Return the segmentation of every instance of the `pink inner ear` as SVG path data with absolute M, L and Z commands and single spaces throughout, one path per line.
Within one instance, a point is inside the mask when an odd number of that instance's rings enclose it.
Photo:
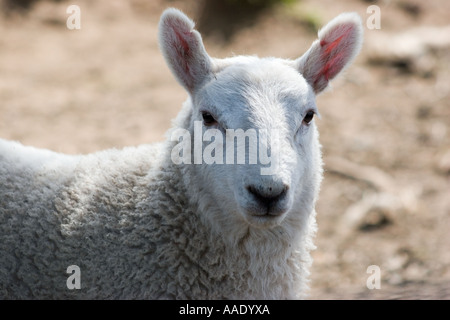
M 183 37 L 181 33 L 174 29 L 174 32 L 180 45 L 181 46 L 175 46 L 177 53 L 179 57 L 179 61 L 182 62 L 184 71 L 186 75 L 189 74 L 190 69 L 189 66 L 188 61 L 190 53 L 190 47 L 186 39 L 190 34 L 190 32 L 185 32 Z
M 190 48 L 188 43 L 185 39 L 180 33 L 181 32 L 177 32 L 177 30 L 174 30 L 174 32 L 183 50 L 180 52 L 181 50 L 178 50 L 178 51 L 182 57 L 188 56 L 189 54 Z M 188 36 L 190 34 L 188 33 L 183 33 L 186 35 L 184 36 Z
M 336 76 L 342 69 L 348 61 L 351 56 L 353 48 L 348 41 L 341 41 L 343 40 L 351 38 L 354 31 L 354 25 L 345 25 L 332 32 L 328 37 L 320 41 L 321 51 L 321 59 L 319 60 L 323 62 L 323 66 L 318 73 L 314 82 L 316 84 L 323 78 L 328 81 Z M 332 38 L 333 33 L 337 33 L 342 34 L 330 43 L 327 38 Z
M 329 55 L 334 48 L 339 44 L 342 39 L 344 35 L 339 36 L 337 39 L 330 43 L 328 43 L 324 40 L 322 40 L 320 41 L 320 45 L 323 47 L 325 47 L 325 52 L 323 52 L 327 55 Z

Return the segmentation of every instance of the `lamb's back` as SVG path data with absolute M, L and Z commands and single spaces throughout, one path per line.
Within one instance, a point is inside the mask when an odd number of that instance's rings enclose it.
M 24 146 L 18 143 L 0 140 L 0 297 L 4 298 L 125 297 L 137 297 L 145 295 L 132 285 L 142 276 L 138 272 L 150 272 L 146 277 L 151 277 L 152 270 L 131 270 L 131 265 L 144 266 L 146 258 L 152 258 L 155 242 L 148 238 L 155 238 L 157 219 L 152 197 L 161 197 L 160 192 L 154 192 L 150 186 L 160 171 L 159 159 L 162 155 L 161 144 L 125 148 L 121 150 L 112 149 L 82 156 L 72 156 Z M 77 265 L 81 272 L 83 290 L 69 290 L 66 283 L 69 276 L 66 271 L 70 265 Z

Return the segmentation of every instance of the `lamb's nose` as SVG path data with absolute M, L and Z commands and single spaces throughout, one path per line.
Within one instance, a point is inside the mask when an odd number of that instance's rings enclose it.
M 266 207 L 270 208 L 277 202 L 283 199 L 286 195 L 288 188 L 287 184 L 276 188 L 270 187 L 263 188 L 252 185 L 248 185 L 246 188 L 250 194 L 252 194 L 255 199 L 259 202 Z

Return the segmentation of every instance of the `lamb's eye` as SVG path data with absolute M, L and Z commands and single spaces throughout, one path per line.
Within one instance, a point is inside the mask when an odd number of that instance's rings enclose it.
M 306 114 L 303 120 L 306 124 L 309 124 L 313 119 L 315 112 L 311 110 L 309 110 Z
M 202 112 L 202 116 L 204 125 L 207 126 L 211 126 L 215 124 L 216 122 L 216 121 L 212 115 L 210 113 L 206 112 Z

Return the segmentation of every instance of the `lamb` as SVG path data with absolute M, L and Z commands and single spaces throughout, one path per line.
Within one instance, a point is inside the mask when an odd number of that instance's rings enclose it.
M 169 8 L 162 14 L 159 26 L 160 47 L 168 65 L 179 82 L 188 91 L 188 97 L 163 143 L 102 151 L 85 155 L 67 155 L 21 145 L 17 142 L 0 140 L 0 298 L 6 299 L 294 299 L 306 297 L 316 223 L 314 209 L 322 177 L 321 151 L 314 117 L 318 112 L 314 97 L 327 87 L 329 82 L 351 62 L 360 50 L 362 39 L 362 25 L 357 13 L 344 13 L 335 18 L 318 33 L 319 37 L 304 55 L 294 60 L 240 56 L 222 59 L 212 58 L 207 54 L 200 35 L 189 18 L 177 9 Z M 78 267 L 79 287 L 69 286 L 73 264 Z M 241 164 L 237 151 L 246 151 Z M 250 146 L 252 140 L 259 147 L 250 152 Z M 234 146 L 240 132 L 246 135 Z M 251 139 L 250 131 L 257 133 L 256 140 Z M 237 136 L 227 139 L 233 130 Z

